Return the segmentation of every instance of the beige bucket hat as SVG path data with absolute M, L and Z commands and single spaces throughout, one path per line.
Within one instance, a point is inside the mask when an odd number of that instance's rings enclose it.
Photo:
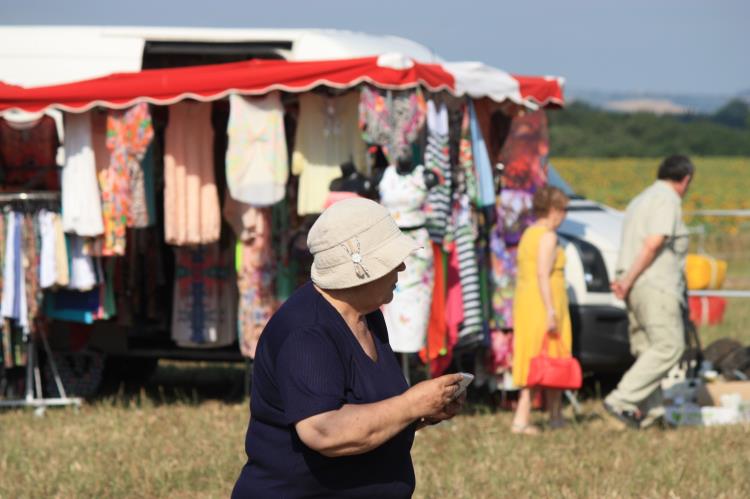
M 311 270 L 312 281 L 321 289 L 342 289 L 354 287 L 371 282 L 385 275 L 400 265 L 406 258 L 421 247 L 412 238 L 402 233 L 386 208 L 376 202 L 363 198 L 352 198 L 337 202 L 324 211 L 310 229 L 307 240 L 307 245 L 314 258 Z

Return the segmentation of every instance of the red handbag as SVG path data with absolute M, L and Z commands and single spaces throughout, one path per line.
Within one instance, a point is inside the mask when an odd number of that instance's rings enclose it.
M 527 379 L 527 386 L 531 387 L 555 389 L 570 390 L 576 390 L 580 388 L 582 384 L 582 371 L 579 362 L 568 352 L 563 352 L 566 356 L 558 358 L 549 357 L 548 352 L 548 334 L 545 333 L 540 354 L 531 359 L 530 367 Z M 558 348 L 563 349 L 562 342 L 558 340 Z

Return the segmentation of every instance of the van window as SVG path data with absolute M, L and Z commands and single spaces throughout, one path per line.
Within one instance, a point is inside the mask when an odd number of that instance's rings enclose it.
M 283 52 L 291 49 L 292 41 L 236 42 L 186 42 L 164 41 L 146 41 L 144 48 L 142 69 L 155 69 L 201 65 L 235 62 L 253 59 L 283 59 Z

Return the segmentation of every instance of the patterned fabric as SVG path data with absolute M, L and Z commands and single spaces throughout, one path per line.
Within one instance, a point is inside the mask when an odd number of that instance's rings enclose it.
M 512 311 L 517 269 L 516 260 L 517 246 L 523 233 L 533 222 L 532 207 L 532 194 L 528 192 L 519 190 L 503 190 L 498 198 L 497 209 L 497 223 L 490 235 L 490 260 L 492 289 L 492 309 L 490 325 L 493 329 L 513 328 L 513 318 Z
M 503 190 L 500 195 L 497 205 L 497 219 L 496 232 L 508 246 L 514 246 L 518 244 L 524 230 L 533 222 L 532 205 L 533 195 L 529 192 L 518 190 Z
M 172 323 L 172 338 L 179 346 L 194 347 L 216 347 L 230 345 L 236 338 L 236 298 L 233 271 L 231 263 L 233 248 L 221 249 L 218 243 L 188 248 L 175 248 L 176 265 Z
M 106 145 L 110 154 L 108 165 L 99 171 L 99 182 L 102 199 L 102 211 L 104 226 L 104 239 L 102 250 L 103 256 L 124 255 L 126 244 L 126 227 L 146 227 L 149 223 L 143 172 L 140 162 L 153 138 L 153 130 L 148 105 L 142 102 L 126 111 L 110 111 L 107 120 L 107 136 Z
M 385 170 L 378 186 L 381 204 L 388 208 L 397 225 L 402 228 L 411 228 L 423 226 L 426 221 L 426 215 L 424 207 L 428 192 L 424 179 L 424 166 L 418 165 L 408 174 L 399 174 L 395 166 L 389 165 Z
M 495 331 L 505 329 L 513 328 L 512 310 L 517 268 L 516 262 L 517 252 L 516 248 L 508 248 L 502 238 L 497 232 L 493 231 L 490 236 L 490 253 L 492 288 L 492 314 L 490 320 L 490 328 Z
M 60 186 L 59 169 L 56 162 L 56 156 L 59 143 L 56 125 L 53 118 L 49 116 L 44 116 L 36 122 L 22 124 L 10 123 L 4 119 L 0 119 L 0 185 L 6 188 L 46 190 L 59 190 Z
M 399 92 L 379 90 L 366 86 L 361 89 L 359 108 L 359 126 L 362 131 L 362 136 L 367 143 L 381 145 L 389 163 L 394 164 L 399 158 L 411 157 L 411 145 L 417 138 L 426 118 L 427 107 L 423 96 L 420 90 Z
M 239 296 L 239 303 L 237 320 L 240 350 L 244 357 L 254 358 L 257 344 L 261 333 L 277 306 L 275 291 L 275 267 L 276 257 L 273 246 L 272 235 L 272 208 L 257 208 L 235 200 L 230 196 L 226 196 L 224 207 L 224 216 L 238 239 L 235 251 L 235 263 Z
M 433 253 L 430 249 L 432 245 L 427 230 L 423 228 L 406 232 L 423 248 L 407 258 L 405 262 L 406 269 L 398 274 L 398 282 L 393 294 L 393 301 L 383 306 L 382 310 L 386 321 L 390 345 L 394 352 L 417 352 L 424 346 L 430 313 L 432 298 L 434 274 Z
M 462 294 L 464 319 L 459 330 L 459 341 L 464 341 L 472 335 L 481 335 L 483 330 L 482 307 L 479 278 L 479 267 L 475 244 L 476 236 L 472 222 L 468 196 L 462 195 L 459 201 L 459 208 L 455 214 L 456 218 L 455 226 L 456 230 L 455 239 L 456 249 L 458 253 L 459 273 Z
M 466 107 L 463 117 L 461 128 L 461 133 L 459 145 L 459 170 L 463 175 L 463 188 L 457 188 L 461 192 L 465 192 L 474 206 L 479 206 L 479 186 L 476 173 L 474 167 L 474 159 L 472 148 L 470 122 L 470 112 L 468 107 Z
M 547 121 L 546 114 L 542 109 L 535 112 L 516 117 L 512 120 L 510 132 L 500 155 L 501 161 L 505 166 L 503 174 L 503 188 L 534 192 L 540 187 L 545 185 L 547 181 L 547 168 L 549 150 Z
M 406 270 L 399 273 L 397 286 L 393 294 L 393 300 L 382 308 L 389 334 L 389 341 L 394 352 L 418 352 L 424 345 L 430 315 L 434 278 L 433 254 L 428 232 L 424 227 L 407 232 L 423 249 L 409 256 L 405 262 Z M 425 218 L 423 208 L 427 195 L 427 191 L 424 181 L 424 167 L 419 165 L 408 175 L 399 175 L 394 165 L 386 167 L 379 186 L 381 202 L 390 212 L 399 227 L 418 227 L 424 224 Z
M 230 114 L 228 124 L 228 145 L 226 153 L 226 177 L 230 195 L 237 200 L 257 206 L 269 206 L 283 199 L 288 175 L 288 159 L 283 117 L 284 111 L 279 92 L 272 92 L 265 96 L 252 98 L 233 94 L 230 98 Z
M 238 243 L 237 254 L 237 282 L 239 293 L 239 303 L 238 326 L 241 352 L 244 357 L 255 358 L 255 350 L 261 334 L 266 324 L 276 309 L 276 304 L 274 288 L 274 257 L 271 236 L 271 214 L 270 208 L 261 210 L 252 240 Z
M 42 299 L 42 294 L 39 282 L 39 271 L 40 265 L 38 252 L 40 235 L 38 231 L 38 226 L 35 222 L 33 215 L 28 214 L 23 217 L 23 265 L 25 285 L 27 313 L 29 329 L 33 328 L 38 315 Z
M 449 153 L 449 134 L 448 111 L 445 104 L 440 104 L 438 109 L 432 99 L 428 103 L 427 122 L 428 130 L 427 145 L 425 153 L 425 164 L 426 168 L 437 172 L 441 178 L 441 182 L 430 190 L 426 202 L 427 220 L 426 225 L 432 241 L 439 243 L 443 242 L 451 212 L 451 199 L 452 177 Z

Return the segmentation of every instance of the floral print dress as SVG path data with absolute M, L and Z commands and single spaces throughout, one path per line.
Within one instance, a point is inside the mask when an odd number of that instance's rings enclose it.
M 434 280 L 433 253 L 428 231 L 425 227 L 425 214 L 423 207 L 427 197 L 428 190 L 424 181 L 424 168 L 421 164 L 409 173 L 401 176 L 392 165 L 386 168 L 379 186 L 381 202 L 388 209 L 398 225 L 423 248 L 410 256 L 405 260 L 406 269 L 399 273 L 397 285 L 391 302 L 382 307 L 387 327 L 390 344 L 394 352 L 418 352 L 424 345 L 429 320 Z
M 107 131 L 106 146 L 110 153 L 109 164 L 104 168 L 100 169 L 98 174 L 102 200 L 102 211 L 104 227 L 104 238 L 101 252 L 103 256 L 124 255 L 126 246 L 126 230 L 127 226 L 144 227 L 149 223 L 145 194 L 144 178 L 140 163 L 154 135 L 148 104 L 142 102 L 126 111 L 112 111 L 107 118 Z

